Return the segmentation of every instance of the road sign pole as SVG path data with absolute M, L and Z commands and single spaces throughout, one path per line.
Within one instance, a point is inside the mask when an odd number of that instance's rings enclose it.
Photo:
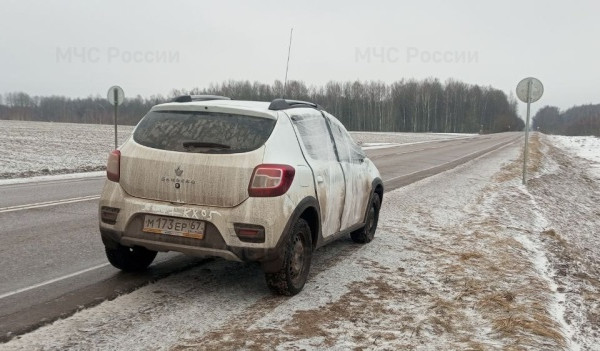
M 530 118 L 530 104 L 537 101 L 542 97 L 544 89 L 543 85 L 537 78 L 529 77 L 521 80 L 518 84 L 516 89 L 517 97 L 523 102 L 527 103 L 527 112 L 525 130 L 525 143 L 523 159 L 523 177 L 522 182 L 525 186 L 527 182 L 527 170 L 528 156 L 529 140 Z
M 117 132 L 117 124 L 118 106 L 118 102 L 117 104 L 118 98 L 118 93 L 117 89 L 114 89 L 113 91 L 115 103 L 114 104 L 114 133 L 115 149 L 119 148 L 118 147 Z
M 109 102 L 114 108 L 114 146 L 116 150 L 118 147 L 118 132 L 117 128 L 118 122 L 118 106 L 122 104 L 124 100 L 124 93 L 122 88 L 118 86 L 113 86 L 108 90 L 107 97 Z
M 528 143 L 529 135 L 530 113 L 531 95 L 532 85 L 533 81 L 529 80 L 527 86 L 527 113 L 526 117 L 525 136 L 524 160 L 523 167 L 523 174 L 522 185 L 526 185 L 527 181 L 526 177 L 528 158 Z

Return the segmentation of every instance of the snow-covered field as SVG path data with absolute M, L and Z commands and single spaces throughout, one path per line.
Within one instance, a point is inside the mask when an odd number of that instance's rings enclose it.
M 591 172 L 596 175 L 596 177 L 600 178 L 600 137 L 572 137 L 551 135 L 549 137 L 552 142 L 571 153 L 579 157 L 586 159 L 590 162 Z
M 527 188 L 520 183 L 521 146 L 515 144 L 449 171 L 385 194 L 376 240 L 366 246 L 356 245 L 347 238 L 316 251 L 309 281 L 302 293 L 291 298 L 273 296 L 267 291 L 258 265 L 217 260 L 172 276 L 14 339 L 0 348 L 10 350 L 118 349 L 137 350 L 197 350 L 232 349 L 265 350 L 313 349 L 442 350 L 600 350 L 600 180 L 590 172 L 591 160 L 583 157 L 581 143 L 566 143 L 556 138 L 533 134 L 529 171 L 531 177 Z M 597 143 L 593 138 L 584 138 L 583 146 Z
M 45 175 L 97 171 L 104 169 L 108 153 L 114 148 L 114 127 L 110 125 L 79 124 L 0 120 L 0 146 L 3 151 L 0 155 L 0 179 L 27 177 Z M 399 144 L 465 137 L 470 135 L 460 134 L 407 133 L 352 133 L 354 138 L 358 141 L 365 144 L 365 149 L 381 147 L 388 147 Z M 125 141 L 133 130 L 133 126 L 119 126 L 119 144 Z M 380 143 L 376 146 L 371 148 L 370 142 Z
M 114 127 L 110 125 L 104 125 L 18 121 L 0 120 L 0 147 L 3 151 L 0 155 L 0 178 L 16 178 L 54 174 L 96 171 L 104 169 L 108 153 L 114 148 Z M 119 143 L 123 142 L 130 134 L 134 127 L 128 126 L 118 126 L 119 135 Z

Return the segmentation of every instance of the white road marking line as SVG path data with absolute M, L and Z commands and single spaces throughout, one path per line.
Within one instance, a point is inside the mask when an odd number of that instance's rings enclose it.
M 79 197 L 52 201 L 21 205 L 12 206 L 0 208 L 0 213 L 11 212 L 15 211 L 32 209 L 45 207 L 58 205 L 65 204 L 87 201 L 99 199 L 101 197 L 98 195 L 91 195 L 89 196 Z
M 24 292 L 38 288 L 47 285 L 60 281 L 71 278 L 78 275 L 82 274 L 101 268 L 111 265 L 108 263 L 103 264 L 99 265 L 82 270 L 60 277 L 53 279 L 40 283 L 24 288 L 5 293 L 0 295 L 0 299 L 1 299 L 15 295 Z
M 389 143 L 394 145 L 388 146 L 391 147 L 398 147 L 409 146 L 419 144 L 433 143 L 437 143 L 451 141 L 474 139 L 478 138 L 478 136 L 469 136 L 471 137 L 451 138 L 434 139 L 415 142 L 401 143 Z
M 430 150 L 442 148 L 446 148 L 446 144 L 441 146 L 432 147 L 428 148 L 425 148 L 413 150 L 402 152 L 392 153 L 380 155 L 376 155 L 372 157 L 369 158 L 373 159 L 379 159 L 384 157 L 395 156 L 403 155 L 428 150 Z M 402 146 L 407 144 L 401 144 L 398 146 Z M 441 141 L 446 141 L 444 140 L 443 140 Z
M 454 159 L 454 160 L 438 165 L 422 170 L 417 171 L 402 175 L 383 180 L 385 185 L 386 182 L 388 182 L 405 177 L 408 177 L 415 174 L 429 171 L 436 168 L 445 166 L 452 163 L 458 159 Z M 481 155 L 480 157 L 484 156 L 492 152 L 500 150 L 510 145 L 511 145 L 517 141 L 517 139 L 507 142 L 503 141 L 502 143 L 495 144 L 494 147 L 499 146 L 499 147 L 493 149 Z M 475 151 L 459 158 L 464 158 L 469 157 L 482 151 Z M 507 143 L 503 145 L 503 143 Z M 469 160 L 468 162 L 473 160 Z

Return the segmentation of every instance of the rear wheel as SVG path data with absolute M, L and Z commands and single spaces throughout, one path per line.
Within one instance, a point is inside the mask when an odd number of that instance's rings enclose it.
M 117 245 L 116 248 L 105 247 L 106 255 L 110 263 L 115 267 L 124 271 L 140 271 L 146 269 L 153 261 L 157 254 L 157 252 L 139 246 L 133 247 L 129 247 L 121 245 Z
M 267 285 L 274 293 L 291 296 L 300 292 L 305 284 L 309 273 L 312 256 L 312 246 L 311 231 L 308 224 L 305 220 L 300 218 L 291 228 L 291 232 L 285 245 L 283 256 L 279 269 L 273 273 L 265 273 Z
M 380 207 L 380 199 L 378 194 L 374 193 L 371 200 L 370 207 L 367 214 L 367 219 L 364 227 L 361 229 L 351 233 L 351 237 L 354 242 L 359 243 L 368 243 L 372 241 L 374 237 L 377 226 Z

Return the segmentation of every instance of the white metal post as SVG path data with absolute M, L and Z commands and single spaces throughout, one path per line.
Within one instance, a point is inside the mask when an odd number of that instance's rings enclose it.
M 117 121 L 118 101 L 118 90 L 116 89 L 113 90 L 114 98 L 114 133 L 115 151 L 118 147 L 117 132 Z
M 531 93 L 533 80 L 529 80 L 527 90 L 527 113 L 526 117 L 525 138 L 524 158 L 523 169 L 523 174 L 522 185 L 526 185 L 527 181 L 526 177 L 528 158 L 528 143 L 529 133 L 530 115 Z

